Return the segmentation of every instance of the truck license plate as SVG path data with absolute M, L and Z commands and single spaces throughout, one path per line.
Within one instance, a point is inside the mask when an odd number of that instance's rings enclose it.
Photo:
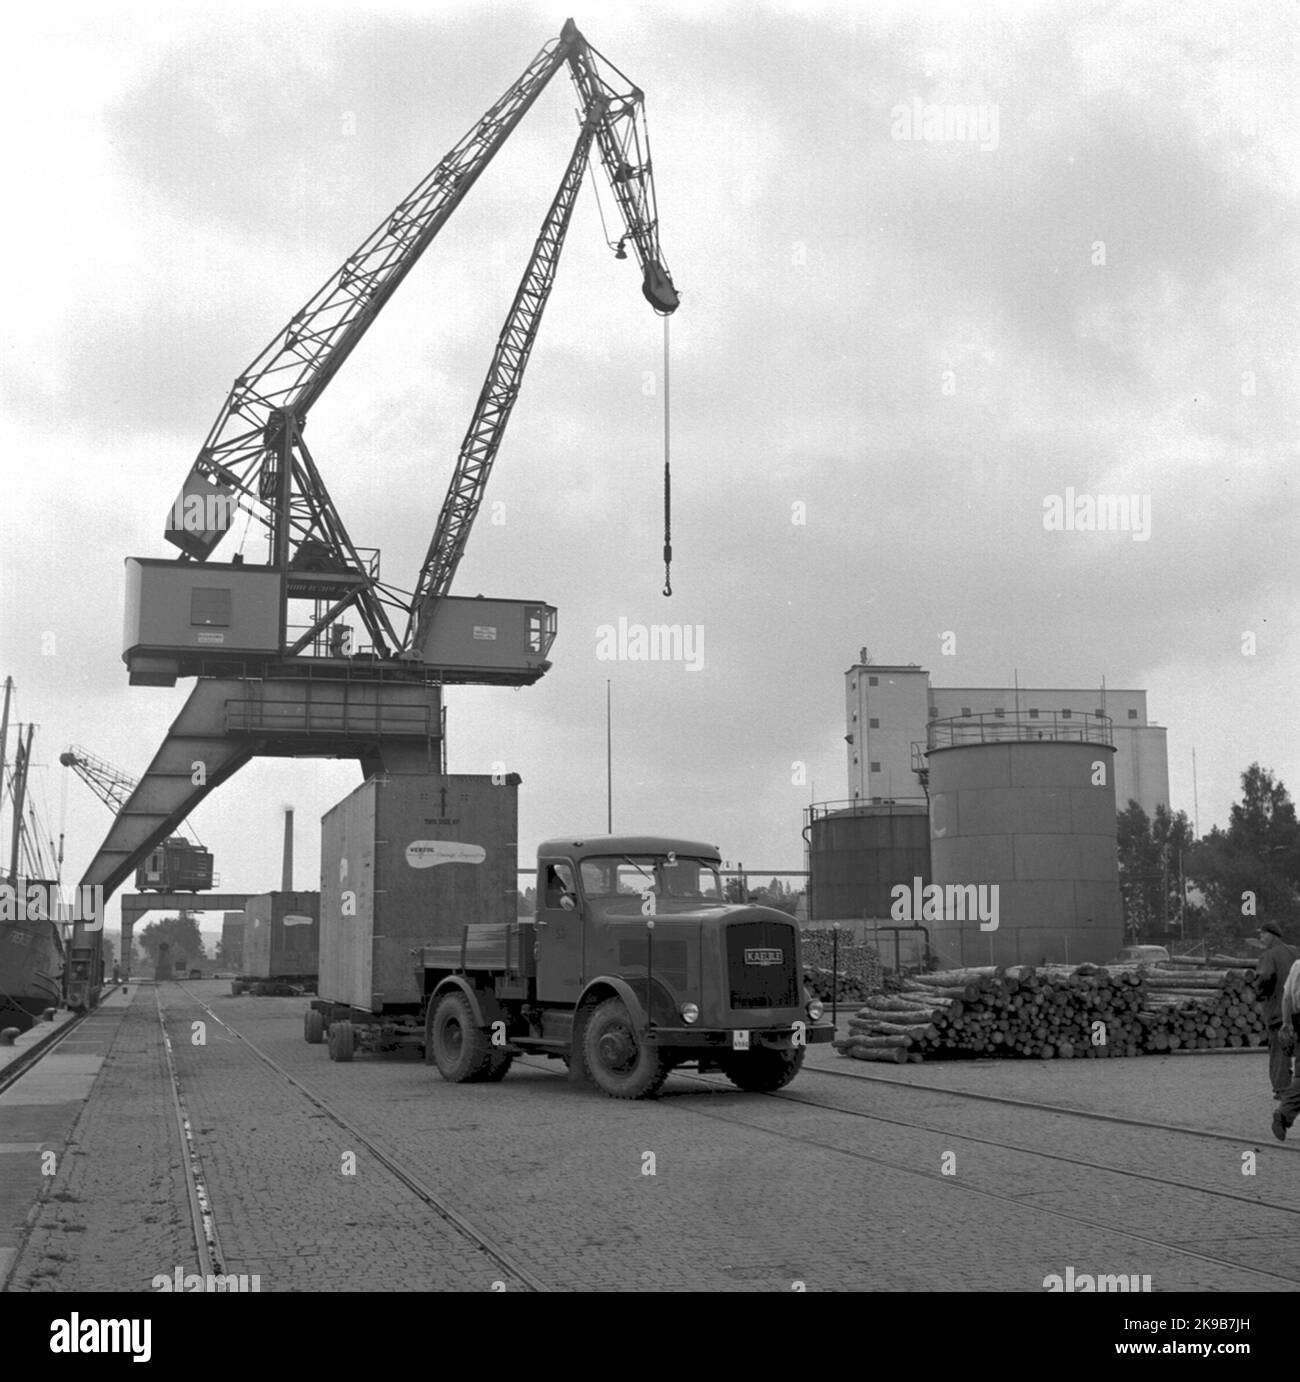
M 734 1030 L 732 1044 L 734 1050 L 746 1050 L 750 1049 L 750 1030 Z

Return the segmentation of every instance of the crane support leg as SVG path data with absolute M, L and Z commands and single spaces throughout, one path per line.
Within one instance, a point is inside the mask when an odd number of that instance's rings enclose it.
M 127 799 L 81 881 L 85 885 L 102 885 L 105 897 L 111 896 L 150 850 L 174 832 L 204 797 L 244 765 L 261 748 L 259 741 L 228 736 L 226 725 L 226 702 L 241 695 L 245 684 L 236 679 L 199 679 L 148 768 Z

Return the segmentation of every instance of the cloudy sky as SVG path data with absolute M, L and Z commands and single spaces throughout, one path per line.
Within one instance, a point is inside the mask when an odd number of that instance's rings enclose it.
M 7 138 L 3 339 L 0 672 L 16 679 L 18 718 L 39 724 L 34 790 L 55 830 L 66 813 L 68 878 L 78 877 L 108 828 L 108 812 L 56 762 L 71 742 L 140 774 L 189 690 L 130 688 L 120 659 L 124 557 L 171 555 L 164 514 L 237 373 L 573 15 L 590 40 L 646 91 L 665 257 L 683 297 L 671 326 L 675 595 L 661 596 L 662 325 L 642 300 L 635 266 L 609 253 L 591 186 L 584 189 L 526 383 L 488 490 L 506 521 L 475 527 L 456 593 L 546 599 L 560 609 L 553 670 L 533 688 L 448 693 L 450 770 L 481 773 L 500 760 L 522 775 L 520 859 L 546 835 L 605 826 L 605 680 L 613 684 L 614 826 L 712 839 L 747 867 L 800 868 L 804 804 L 847 795 L 842 676 L 866 643 L 877 661 L 927 664 L 937 684 L 1146 687 L 1152 719 L 1168 726 L 1172 801 L 1192 814 L 1192 748 L 1197 752 L 1200 828 L 1225 822 L 1243 768 L 1258 759 L 1300 791 L 1295 715 L 1297 9 L 1290 3 L 631 4 L 359 3 L 32 6 L 9 14 L 0 95 Z M 311 450 L 357 543 L 382 547 L 385 578 L 413 584 L 501 319 L 573 140 L 573 90 L 557 77 L 311 414 Z M 262 760 L 212 795 L 192 820 L 232 890 L 277 886 L 281 807 L 299 811 L 298 886 L 315 885 L 319 815 L 360 780 L 354 763 Z M 698 627 L 704 664 L 600 661 L 597 629 L 619 620 Z M 1044 530 L 1044 500 L 1069 490 L 1149 502 L 1150 534 Z M 978 107 L 977 137 L 938 139 L 930 108 Z

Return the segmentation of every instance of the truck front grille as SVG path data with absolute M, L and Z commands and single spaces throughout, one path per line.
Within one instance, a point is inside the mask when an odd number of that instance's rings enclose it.
M 732 1009 L 793 1007 L 798 1005 L 797 940 L 794 925 L 765 920 L 733 923 L 726 928 L 726 959 Z

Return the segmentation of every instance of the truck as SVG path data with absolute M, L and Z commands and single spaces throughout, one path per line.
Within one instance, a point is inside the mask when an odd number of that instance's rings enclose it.
M 366 783 L 323 820 L 320 996 L 304 1013 L 304 1036 L 312 1044 L 327 1043 L 331 1060 L 350 1061 L 356 1052 L 416 1044 L 444 1079 L 457 1084 L 503 1080 L 516 1056 L 529 1055 L 564 1061 L 570 1078 L 620 1100 L 653 1097 L 675 1067 L 721 1072 L 743 1091 L 774 1091 L 787 1085 L 800 1070 L 808 1046 L 833 1040 L 833 1028 L 804 987 L 799 932 L 793 917 L 772 908 L 728 902 L 722 889 L 720 849 L 706 842 L 654 835 L 599 835 L 550 838 L 538 849 L 534 913 L 521 918 L 512 886 L 517 780 L 393 777 Z M 424 811 L 409 809 L 420 792 L 426 796 Z M 431 889 L 420 902 L 412 889 Z

